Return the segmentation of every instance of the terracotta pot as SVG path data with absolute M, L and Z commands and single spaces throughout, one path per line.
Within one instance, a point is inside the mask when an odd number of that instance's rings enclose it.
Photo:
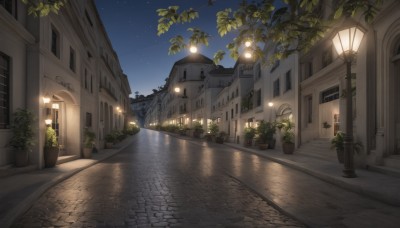
M 51 147 L 49 148 L 44 148 L 44 158 L 45 166 L 46 168 L 50 168 L 55 166 L 57 162 L 59 153 L 59 148 L 57 147 Z
M 295 147 L 294 143 L 284 143 L 283 142 L 282 147 L 284 154 L 293 154 L 294 150 L 294 145 Z
M 24 150 L 16 150 L 15 152 L 14 150 L 15 156 L 15 166 L 18 167 L 23 167 L 28 165 L 29 163 L 29 152 Z
M 258 146 L 260 150 L 266 150 L 268 148 L 268 144 L 259 143 Z
M 88 148 L 84 147 L 83 150 L 83 158 L 91 158 L 92 156 L 92 151 L 93 149 L 92 148 Z
M 344 163 L 344 150 L 338 149 L 336 149 L 338 160 L 340 163 Z

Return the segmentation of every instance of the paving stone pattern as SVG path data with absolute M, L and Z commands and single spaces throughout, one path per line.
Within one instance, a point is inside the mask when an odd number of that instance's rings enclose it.
M 196 145 L 154 132 L 140 133 L 132 145 L 117 155 L 105 161 L 83 171 L 50 189 L 22 216 L 15 223 L 12 227 L 303 227 L 302 224 L 282 214 L 253 192 L 234 179 L 230 177 L 217 167 L 217 162 L 211 161 L 213 151 L 207 150 L 201 144 Z

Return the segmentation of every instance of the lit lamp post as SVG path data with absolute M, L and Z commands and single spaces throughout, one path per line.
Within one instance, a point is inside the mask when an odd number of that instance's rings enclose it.
M 353 149 L 353 131 L 352 98 L 351 68 L 352 62 L 356 55 L 364 34 L 362 31 L 355 27 L 352 27 L 339 31 L 332 40 L 332 41 L 339 56 L 342 56 L 346 65 L 346 126 L 346 130 L 344 140 L 344 165 L 343 176 L 347 178 L 352 178 L 356 177 L 354 166 Z

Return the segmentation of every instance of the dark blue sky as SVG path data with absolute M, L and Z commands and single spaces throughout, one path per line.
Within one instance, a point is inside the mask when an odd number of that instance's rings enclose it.
M 191 34 L 185 31 L 189 27 L 195 27 L 202 28 L 212 36 L 209 47 L 203 46 L 199 48 L 199 52 L 207 56 L 212 59 L 215 52 L 220 49 L 225 50 L 228 54 L 220 64 L 226 67 L 232 67 L 234 63 L 225 47 L 228 42 L 229 37 L 221 39 L 217 33 L 215 20 L 217 11 L 227 7 L 236 7 L 239 1 L 237 0 L 219 0 L 215 2 L 214 6 L 207 6 L 208 0 L 110 0 L 96 0 L 95 2 L 104 25 L 105 26 L 114 49 L 117 53 L 123 70 L 128 76 L 133 95 L 136 90 L 141 94 L 146 95 L 151 94 L 153 89 L 163 85 L 170 72 L 171 68 L 175 62 L 189 54 L 188 52 L 184 51 L 175 55 L 168 55 L 169 39 L 179 34 L 187 37 Z M 200 17 L 194 23 L 175 26 L 167 33 L 157 37 L 157 22 L 158 18 L 156 10 L 160 8 L 166 8 L 172 5 L 180 5 L 181 9 L 194 8 L 200 12 Z

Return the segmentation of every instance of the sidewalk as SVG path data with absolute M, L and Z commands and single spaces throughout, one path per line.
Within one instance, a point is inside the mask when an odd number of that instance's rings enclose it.
M 399 192 L 400 188 L 400 178 L 395 177 L 363 169 L 356 169 L 357 178 L 346 178 L 342 177 L 343 164 L 336 162 L 329 161 L 310 156 L 297 154 L 296 151 L 291 155 L 283 154 L 283 152 L 279 150 L 260 150 L 253 148 L 248 148 L 238 144 L 232 143 L 223 143 L 230 147 L 258 155 L 308 174 L 325 181 L 351 191 L 380 201 L 395 206 L 400 206 L 400 196 Z
M 79 159 L 58 165 L 53 168 L 32 171 L 27 173 L 19 174 L 7 177 L 0 178 L 0 227 L 9 227 L 18 216 L 29 208 L 35 200 L 43 194 L 47 189 L 83 170 L 93 165 L 114 155 L 128 146 L 132 141 L 132 135 L 118 144 L 112 149 L 101 149 L 98 153 L 94 153 L 91 159 Z

